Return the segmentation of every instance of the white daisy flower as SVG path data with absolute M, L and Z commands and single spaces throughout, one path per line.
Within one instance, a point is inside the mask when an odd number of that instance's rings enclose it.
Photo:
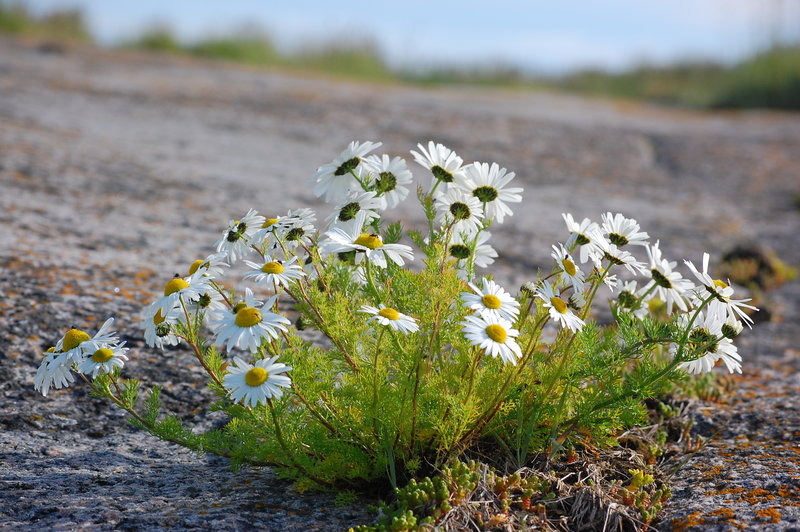
M 111 373 L 115 367 L 123 368 L 125 362 L 128 358 L 125 353 L 130 349 L 124 347 L 124 342 L 118 345 L 102 344 L 85 360 L 78 366 L 78 372 L 85 374 L 91 374 L 93 379 L 99 375 Z
M 466 239 L 460 234 L 455 234 L 451 240 L 448 250 L 448 254 L 457 260 L 457 266 L 461 272 L 466 271 L 470 259 L 474 267 L 485 268 L 492 264 L 498 255 L 492 246 L 486 243 L 491 237 L 491 233 L 487 231 L 482 231 L 475 237 L 470 237 Z
M 288 211 L 286 216 L 280 218 L 279 223 L 280 227 L 276 232 L 277 236 L 283 241 L 285 245 L 291 249 L 295 249 L 299 245 L 310 246 L 313 240 L 315 232 L 314 222 L 316 221 L 316 214 L 312 209 L 306 208 L 301 208 Z
M 673 270 L 677 263 L 662 258 L 659 246 L 659 240 L 654 245 L 646 247 L 650 260 L 650 267 L 651 281 L 642 290 L 646 292 L 651 288 L 655 287 L 654 294 L 667 304 L 667 314 L 671 314 L 673 304 L 686 313 L 688 307 L 685 298 L 694 287 L 692 282 L 683 278 L 679 272 Z
M 552 319 L 560 324 L 562 328 L 566 328 L 574 332 L 580 331 L 585 323 L 577 316 L 576 316 L 569 307 L 568 303 L 556 294 L 548 281 L 543 281 L 536 292 L 536 296 L 543 300 L 545 307 L 549 309 L 549 314 Z
M 215 243 L 216 251 L 224 254 L 231 264 L 244 257 L 252 251 L 251 242 L 254 236 L 262 227 L 265 222 L 265 218 L 257 214 L 257 211 L 250 209 L 246 215 L 238 220 L 231 220 L 226 228 L 223 232 L 222 237 Z
M 267 400 L 273 398 L 280 399 L 283 394 L 282 388 L 290 388 L 292 379 L 283 374 L 292 369 L 284 364 L 275 362 L 278 356 L 259 360 L 252 365 L 234 356 L 234 364 L 229 369 L 223 380 L 223 385 L 229 392 L 233 401 L 237 403 L 242 402 L 245 406 L 254 407 L 260 404 L 266 404 Z
M 477 346 L 496 359 L 499 355 L 503 361 L 514 365 L 522 356 L 521 349 L 514 339 L 519 335 L 519 331 L 512 328 L 511 322 L 493 315 L 486 315 L 481 317 L 467 316 L 461 324 L 465 337 L 473 344 Z
M 484 216 L 490 220 L 495 220 L 499 223 L 503 223 L 504 217 L 514 215 L 507 203 L 517 203 L 522 201 L 521 193 L 523 189 L 519 187 L 511 188 L 504 188 L 515 176 L 514 172 L 509 172 L 495 163 L 491 164 L 476 162 L 466 168 L 466 179 L 463 188 L 479 200 L 485 207 Z
M 283 227 L 280 220 L 285 217 L 276 216 L 274 217 L 265 217 L 265 220 L 262 224 L 261 228 L 258 229 L 250 241 L 251 245 L 256 247 L 263 252 L 269 249 L 274 249 L 278 247 L 277 234 L 280 233 Z
M 386 200 L 376 196 L 376 192 L 372 191 L 353 192 L 343 202 L 336 206 L 334 212 L 326 218 L 330 229 L 334 226 L 341 226 L 346 223 L 354 220 L 359 212 L 365 212 L 365 223 L 369 224 L 371 221 L 380 217 L 379 211 L 386 209 Z
M 519 302 L 495 282 L 484 277 L 482 281 L 483 290 L 472 283 L 468 283 L 475 293 L 461 292 L 461 298 L 465 305 L 470 308 L 479 312 L 481 316 L 489 315 L 506 320 L 513 323 L 517 318 L 519 314 Z
M 146 344 L 151 347 L 155 347 L 161 349 L 168 345 L 173 346 L 178 344 L 179 340 L 174 331 L 174 326 L 179 320 L 182 314 L 182 310 L 177 303 L 168 312 L 164 313 L 159 306 L 158 302 L 154 302 L 146 308 L 142 315 L 141 327 L 143 327 Z
M 223 267 L 230 267 L 225 261 L 226 257 L 226 253 L 214 253 L 203 259 L 195 260 L 190 266 L 188 272 L 188 276 L 193 276 L 199 271 L 206 277 L 213 280 L 221 276 L 224 272 Z
M 275 286 L 283 286 L 288 288 L 292 282 L 301 278 L 305 275 L 303 268 L 296 264 L 297 258 L 296 256 L 291 257 L 288 261 L 281 261 L 265 255 L 264 261 L 261 264 L 248 261 L 244 261 L 246 265 L 254 270 L 247 272 L 243 275 L 243 280 L 252 279 L 258 284 L 272 288 Z
M 697 269 L 691 261 L 684 261 L 695 276 L 703 286 L 705 290 L 695 290 L 699 304 L 710 296 L 714 296 L 707 308 L 709 313 L 718 316 L 723 322 L 727 317 L 740 318 L 750 327 L 753 321 L 743 310 L 745 308 L 758 311 L 756 307 L 746 304 L 751 299 L 731 299 L 734 289 L 723 281 L 712 279 L 708 272 L 709 254 L 704 252 L 703 256 L 702 273 Z
M 356 251 L 356 264 L 360 263 L 365 256 L 373 264 L 384 269 L 387 265 L 387 259 L 401 266 L 405 264 L 405 259 L 413 261 L 413 254 L 410 247 L 402 244 L 384 244 L 380 235 L 362 232 L 366 214 L 360 211 L 348 232 L 338 226 L 324 234 L 326 239 L 321 244 L 322 251 L 327 254 L 336 253 L 346 253 L 350 251 Z
M 165 315 L 183 300 L 184 305 L 197 300 L 205 293 L 213 287 L 210 286 L 211 278 L 205 276 L 202 269 L 197 269 L 194 274 L 187 278 L 176 277 L 167 282 L 164 289 L 164 295 L 156 300 L 156 305 L 161 311 L 162 315 Z
M 595 238 L 590 245 L 593 249 L 590 252 L 597 268 L 601 268 L 602 262 L 607 261 L 610 268 L 614 266 L 623 266 L 629 271 L 634 274 L 644 274 L 647 270 L 646 265 L 638 260 L 630 253 L 621 249 L 601 235 L 596 235 L 600 238 Z
M 325 195 L 325 202 L 338 201 L 346 197 L 351 191 L 364 189 L 352 173 L 355 173 L 361 180 L 364 168 L 362 166 L 363 158 L 370 152 L 380 147 L 383 143 L 366 142 L 362 143 L 354 141 L 332 161 L 318 168 L 316 175 L 316 183 L 313 189 L 315 196 L 319 197 Z
M 724 323 L 721 326 L 720 330 L 722 335 L 726 338 L 732 340 L 738 336 L 743 330 L 743 326 L 740 321 L 734 317 L 728 316 Z
M 572 257 L 563 244 L 559 243 L 558 246 L 552 245 L 553 252 L 551 256 L 555 261 L 558 269 L 560 270 L 562 278 L 571 285 L 576 293 L 580 293 L 583 289 L 585 278 L 584 272 L 577 267 Z
M 646 246 L 649 235 L 645 232 L 640 232 L 638 222 L 634 219 L 624 217 L 621 213 L 614 214 L 607 212 L 601 216 L 602 220 L 602 229 L 610 242 L 619 247 L 622 247 L 629 244 Z
M 385 199 L 387 208 L 394 208 L 409 195 L 409 189 L 404 185 L 409 185 L 413 180 L 413 175 L 407 167 L 406 161 L 399 157 L 390 158 L 385 154 L 380 157 L 372 154 L 363 160 L 372 175 L 371 187 L 381 198 Z
M 455 184 L 462 183 L 465 179 L 463 160 L 453 151 L 443 145 L 429 141 L 427 149 L 421 144 L 416 145 L 421 152 L 411 151 L 416 162 L 430 171 L 433 175 L 433 180 L 429 189 L 429 193 L 435 192 L 437 195 L 446 193 L 449 188 Z M 445 184 L 440 187 L 441 183 Z
M 724 322 L 714 315 L 703 316 L 701 312 L 696 321 L 701 323 L 690 332 L 688 340 L 689 346 L 706 346 L 706 352 L 694 360 L 681 363 L 678 367 L 691 374 L 707 373 L 715 366 L 718 361 L 722 361 L 730 373 L 736 372 L 741 373 L 741 363 L 742 359 L 731 339 L 724 336 L 723 331 Z M 687 315 L 682 315 L 683 326 L 688 325 L 689 319 Z M 677 352 L 677 345 L 673 344 L 670 351 L 674 357 Z
M 588 218 L 584 218 L 579 224 L 575 221 L 570 213 L 562 213 L 562 218 L 564 219 L 567 229 L 570 234 L 565 245 L 568 249 L 572 249 L 576 246 L 580 246 L 580 253 L 579 257 L 582 264 L 586 264 L 592 256 L 591 254 L 592 248 L 591 243 L 596 239 L 601 238 L 599 226 Z
M 247 288 L 244 302 L 237 304 L 232 311 L 228 310 L 215 311 L 211 324 L 216 336 L 215 345 L 224 346 L 229 351 L 238 348 L 249 351 L 255 351 L 260 347 L 262 339 L 277 338 L 278 330 L 286 332 L 290 321 L 282 315 L 271 312 L 278 295 L 273 296 L 263 304 L 254 298 L 251 290 Z
M 381 325 L 390 327 L 392 330 L 401 332 L 402 334 L 406 334 L 419 331 L 419 327 L 415 319 L 412 317 L 399 312 L 393 308 L 386 307 L 381 303 L 379 308 L 367 305 L 363 305 L 359 311 L 365 313 L 371 314 L 374 316 L 368 319 L 369 322 L 376 321 Z
M 443 227 L 453 224 L 453 234 L 464 233 L 471 235 L 478 233 L 483 227 L 483 218 L 484 214 L 481 202 L 475 197 L 458 188 L 450 188 L 447 192 L 437 197 L 435 205 L 437 212 L 437 219 Z

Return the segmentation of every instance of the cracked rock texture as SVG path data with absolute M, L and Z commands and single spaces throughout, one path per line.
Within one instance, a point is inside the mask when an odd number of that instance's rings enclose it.
M 209 399 L 202 374 L 184 349 L 157 352 L 143 348 L 136 315 L 171 275 L 207 253 L 227 221 L 253 208 L 268 214 L 302 206 L 322 207 L 309 189 L 314 170 L 337 155 L 351 140 L 381 140 L 386 154 L 405 156 L 419 180 L 429 179 L 407 154 L 418 143 L 434 139 L 453 148 L 468 161 L 496 161 L 517 174 L 516 182 L 525 189 L 523 206 L 492 237 L 501 257 L 492 272 L 507 286 L 519 286 L 549 262 L 550 245 L 565 238 L 561 212 L 598 219 L 602 211 L 622 212 L 638 220 L 672 260 L 699 260 L 707 250 L 715 261 L 734 244 L 755 242 L 776 252 L 788 265 L 800 265 L 800 115 L 773 113 L 703 113 L 542 93 L 448 88 L 426 90 L 389 85 L 360 84 L 179 59 L 75 48 L 49 54 L 13 41 L 0 41 L 0 466 L 0 527 L 25 530 L 190 529 L 338 530 L 373 519 L 364 502 L 338 507 L 333 494 L 299 493 L 267 469 L 246 469 L 234 474 L 222 458 L 195 455 L 130 428 L 120 413 L 78 386 L 43 397 L 33 390 L 33 376 L 41 353 L 72 325 L 94 330 L 110 315 L 133 350 L 125 373 L 164 387 L 165 408 L 200 426 L 215 422 L 203 409 Z M 760 302 L 770 314 L 738 340 L 745 367 L 736 391 L 720 402 L 696 406 L 697 430 L 713 440 L 673 477 L 673 498 L 657 528 L 681 530 L 787 530 L 800 528 L 799 314 L 800 286 L 795 280 L 767 293 Z M 423 218 L 410 200 L 391 214 L 411 227 Z

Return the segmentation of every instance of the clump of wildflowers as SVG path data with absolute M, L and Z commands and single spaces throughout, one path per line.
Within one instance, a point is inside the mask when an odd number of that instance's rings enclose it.
M 223 453 L 237 463 L 274 464 L 303 483 L 321 486 L 347 485 L 359 488 L 382 478 L 393 486 L 442 466 L 483 442 L 522 467 L 534 452 L 557 451 L 582 435 L 607 436 L 643 420 L 642 402 L 686 374 L 706 373 L 720 363 L 731 372 L 741 372 L 742 358 L 733 343 L 755 308 L 732 296 L 735 288 L 709 274 L 709 255 L 703 254 L 702 269 L 684 261 L 699 285 L 684 276 L 634 220 L 619 213 L 603 213 L 600 223 L 563 214 L 567 232 L 552 247 L 552 268 L 531 277 L 518 291 L 493 280 L 491 266 L 498 255 L 489 242 L 492 230 L 513 216 L 512 205 L 522 202 L 522 188 L 513 186 L 515 174 L 495 163 L 466 163 L 453 150 L 432 141 L 411 153 L 431 183 L 416 189 L 428 226 L 407 231 L 385 214 L 407 198 L 413 177 L 404 159 L 375 154 L 380 142 L 353 142 L 337 157 L 317 170 L 312 190 L 332 206 L 321 231 L 316 230 L 317 214 L 307 207 L 265 216 L 253 209 L 226 224 L 210 256 L 190 263 L 184 276 L 166 277 L 162 293 L 144 310 L 141 325 L 147 345 L 156 348 L 181 344 L 190 347 L 216 395 L 215 409 L 228 413 L 227 426 L 199 434 L 182 427 L 174 417 L 162 417 L 156 387 L 140 405 L 138 381 L 122 377 L 122 367 L 132 354 L 111 330 L 111 318 L 93 335 L 74 328 L 46 352 L 33 381 L 43 395 L 81 380 L 131 414 L 136 424 L 158 436 L 196 450 Z M 592 307 L 609 295 L 614 324 L 603 329 L 592 321 Z M 229 265 L 242 262 L 246 270 L 241 279 L 232 279 Z M 302 331 L 312 328 L 326 339 L 314 344 Z

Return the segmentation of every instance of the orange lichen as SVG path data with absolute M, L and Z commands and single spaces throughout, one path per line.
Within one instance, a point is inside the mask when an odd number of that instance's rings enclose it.
M 779 510 L 779 507 L 773 506 L 768 508 L 756 511 L 756 515 L 760 518 L 765 520 L 771 523 L 777 523 L 781 521 L 782 516 Z

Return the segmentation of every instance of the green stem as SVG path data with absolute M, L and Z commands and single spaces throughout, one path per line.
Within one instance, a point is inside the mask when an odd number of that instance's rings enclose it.
M 379 393 L 378 376 L 378 361 L 380 354 L 380 346 L 386 327 L 382 327 L 377 340 L 375 350 L 375 355 L 373 361 L 373 387 L 372 408 L 373 428 L 375 435 L 376 441 L 380 442 L 380 433 L 378 429 L 378 420 L 377 409 Z
M 268 397 L 267 402 L 276 431 L 276 437 L 281 447 L 286 455 L 292 463 L 294 467 L 303 473 L 307 477 L 313 481 L 323 486 L 333 487 L 331 483 L 323 480 L 309 473 L 306 468 L 296 461 L 293 453 L 291 452 L 286 443 L 276 415 L 272 399 Z

